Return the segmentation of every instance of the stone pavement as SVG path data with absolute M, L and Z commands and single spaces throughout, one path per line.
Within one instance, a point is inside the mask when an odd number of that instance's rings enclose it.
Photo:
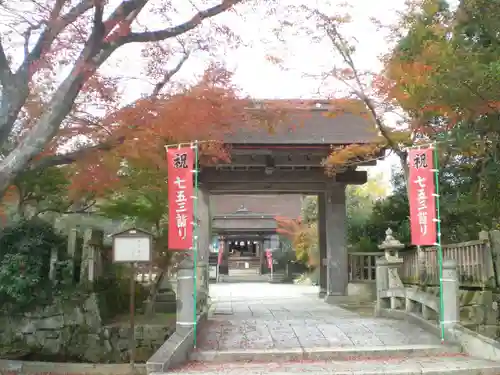
M 350 375 L 389 374 L 394 375 L 425 374 L 432 375 L 445 374 L 468 375 L 472 374 L 493 375 L 500 374 L 500 363 L 471 358 L 459 352 L 458 348 L 442 345 L 437 337 L 408 322 L 360 316 L 343 308 L 326 304 L 317 298 L 317 287 L 261 283 L 215 284 L 211 286 L 210 295 L 214 302 L 208 322 L 199 327 L 198 347 L 191 355 L 192 361 L 181 368 L 169 370 L 169 374 L 244 375 L 260 375 L 270 373 L 277 375 L 307 373 L 322 375 L 327 374 Z
M 361 317 L 357 314 L 337 306 L 329 305 L 317 298 L 317 287 L 264 283 L 240 284 L 215 284 L 211 286 L 210 294 L 214 304 L 211 317 L 200 331 L 198 347 L 198 351 L 275 350 L 283 350 L 317 348 L 345 348 L 411 346 L 440 346 L 440 339 L 420 328 L 403 321 L 397 321 L 368 317 Z

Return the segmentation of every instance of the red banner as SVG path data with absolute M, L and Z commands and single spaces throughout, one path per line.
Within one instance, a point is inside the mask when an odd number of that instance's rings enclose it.
M 436 220 L 435 189 L 433 165 L 433 149 L 429 148 L 423 150 L 411 149 L 409 153 L 409 196 L 410 216 L 412 244 L 417 245 L 433 245 L 437 242 Z
M 219 241 L 218 258 L 218 265 L 221 265 L 222 263 L 224 251 L 225 241 L 220 239 Z
M 265 252 L 265 253 L 267 260 L 267 264 L 269 269 L 272 269 L 273 264 L 272 253 L 270 249 L 267 249 Z
M 193 248 L 193 181 L 194 153 L 192 147 L 186 147 L 182 148 L 167 148 L 168 176 L 169 225 L 168 240 L 168 245 L 170 250 L 187 250 Z

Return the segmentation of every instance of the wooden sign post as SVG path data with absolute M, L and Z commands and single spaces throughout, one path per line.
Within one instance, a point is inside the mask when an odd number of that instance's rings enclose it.
M 130 364 L 132 368 L 134 367 L 136 343 L 135 342 L 135 277 L 137 263 L 150 263 L 152 259 L 152 250 L 153 236 L 148 232 L 134 228 L 121 232 L 112 235 L 113 241 L 113 262 L 118 263 L 129 263 L 131 271 L 130 284 L 130 323 L 129 344 Z

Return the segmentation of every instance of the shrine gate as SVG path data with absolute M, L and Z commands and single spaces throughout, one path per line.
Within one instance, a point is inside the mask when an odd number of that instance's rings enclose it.
M 198 207 L 200 228 L 199 257 L 199 265 L 208 262 L 209 248 L 212 241 L 210 202 L 210 195 L 259 194 L 305 194 L 318 196 L 318 216 L 320 255 L 321 261 L 319 297 L 342 296 L 346 295 L 348 282 L 348 254 L 346 240 L 346 185 L 363 185 L 367 180 L 367 172 L 356 170 L 359 166 L 376 165 L 375 161 L 361 162 L 332 177 L 327 176 L 322 163 L 331 151 L 331 147 L 373 143 L 377 137 L 375 125 L 360 115 L 345 113 L 332 116 L 333 105 L 327 102 L 309 102 L 309 105 L 289 109 L 272 134 L 266 129 L 239 130 L 224 139 L 231 149 L 231 162 L 201 168 L 199 175 L 199 202 Z

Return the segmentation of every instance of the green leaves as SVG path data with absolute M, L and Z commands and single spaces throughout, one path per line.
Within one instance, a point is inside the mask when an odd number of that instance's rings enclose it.
M 442 226 L 444 242 L 457 242 L 477 237 L 478 230 L 496 227 L 500 220 L 500 195 L 498 191 L 500 171 L 500 67 L 500 25 L 498 21 L 500 14 L 500 0 L 462 0 L 456 9 L 451 10 L 439 0 L 426 0 L 409 10 L 403 17 L 406 32 L 387 61 L 386 70 L 388 76 L 396 83 L 391 97 L 413 118 L 416 132 L 423 133 L 424 138 L 439 141 Z
M 136 225 L 142 225 L 154 231 L 159 235 L 166 227 L 168 208 L 168 192 L 166 180 L 166 173 L 159 169 L 148 167 L 139 167 L 129 166 L 122 177 L 124 182 L 124 188 L 107 198 L 104 202 L 99 205 L 99 210 L 101 214 L 113 219 L 129 220 Z
M 23 311 L 48 301 L 54 293 L 53 284 L 49 277 L 51 252 L 55 252 L 61 258 L 66 249 L 66 239 L 55 232 L 51 225 L 40 220 L 30 220 L 12 224 L 0 231 L 0 299 L 3 311 Z

